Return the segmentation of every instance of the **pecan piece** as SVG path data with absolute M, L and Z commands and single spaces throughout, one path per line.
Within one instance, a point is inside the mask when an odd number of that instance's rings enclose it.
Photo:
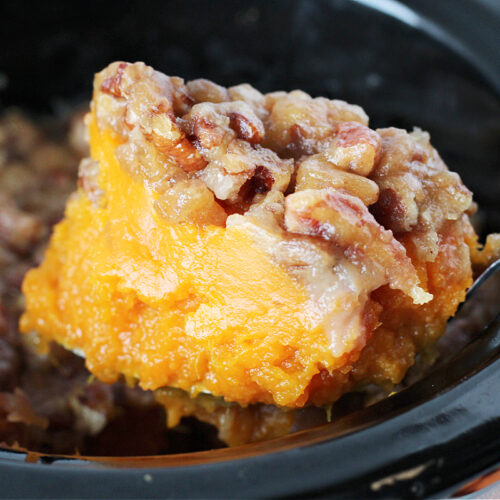
M 262 126 L 259 127 L 259 122 L 253 122 L 244 115 L 240 113 L 236 112 L 229 113 L 230 122 L 230 126 L 236 133 L 238 138 L 245 140 L 253 144 L 260 143 L 264 136 L 264 130 Z
M 415 269 L 403 246 L 393 237 L 392 232 L 386 230 L 378 223 L 359 199 L 334 189 L 306 190 L 289 195 L 286 199 L 285 224 L 288 231 L 322 238 L 343 249 L 345 257 L 359 265 L 364 265 L 368 272 L 383 273 L 390 287 L 402 291 L 414 300 L 414 304 L 423 304 L 432 299 L 432 295 L 424 291 L 419 285 L 419 279 Z
M 122 97 L 121 84 L 124 72 L 128 65 L 126 62 L 119 63 L 115 74 L 105 79 L 100 86 L 101 91 L 108 94 L 118 98 Z
M 335 169 L 330 163 L 320 158 L 313 157 L 301 162 L 297 171 L 295 191 L 300 191 L 306 189 L 316 189 L 329 188 L 341 189 L 350 195 L 358 197 L 367 206 L 376 202 L 379 194 L 379 188 L 375 182 L 362 176 L 353 173 Z

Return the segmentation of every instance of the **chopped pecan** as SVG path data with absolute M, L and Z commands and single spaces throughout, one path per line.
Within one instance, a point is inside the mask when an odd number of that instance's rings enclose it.
M 227 89 L 209 80 L 203 79 L 198 79 L 187 82 L 186 86 L 187 90 L 196 103 L 208 102 L 213 103 L 219 103 L 229 101 L 230 97 Z
M 184 87 L 181 79 L 168 77 L 141 63 L 124 65 L 114 63 L 96 76 L 96 92 L 94 98 L 94 106 L 99 122 L 106 126 L 110 126 L 122 136 L 127 137 L 132 129 L 139 127 L 145 138 L 153 143 L 157 149 L 169 159 L 177 162 L 187 173 L 202 169 L 206 163 L 182 130 L 176 123 L 175 113 L 190 109 L 191 100 Z M 109 96 L 116 102 L 109 102 Z
M 156 148 L 167 157 L 175 160 L 185 172 L 194 172 L 206 167 L 206 162 L 202 157 L 193 144 L 185 135 L 169 115 L 164 113 L 153 116 L 151 123 L 151 139 Z
M 241 84 L 229 88 L 228 93 L 232 101 L 242 101 L 249 105 L 257 116 L 263 121 L 269 115 L 266 107 L 266 100 L 265 96 L 249 84 Z
M 215 103 L 203 103 L 195 105 L 189 113 L 183 117 L 182 121 L 184 128 L 188 133 L 200 141 L 203 148 L 209 149 L 219 145 L 224 141 L 227 143 L 236 137 L 247 141 L 251 143 L 257 143 L 262 140 L 264 133 L 264 127 L 261 121 L 247 104 L 241 101 L 233 102 Z
M 259 146 L 252 147 L 249 143 L 238 139 L 233 139 L 225 149 L 217 151 L 212 160 L 205 169 L 200 172 L 200 177 L 220 200 L 229 200 L 235 202 L 242 198 L 247 199 L 252 196 L 267 189 L 275 189 L 283 192 L 288 188 L 294 164 L 289 160 L 282 160 L 273 152 Z M 244 184 L 255 176 L 256 174 L 258 179 L 251 185 L 258 190 L 248 190 L 248 185 L 243 189 Z
M 245 140 L 253 144 L 260 143 L 262 140 L 264 135 L 264 131 L 263 127 L 259 127 L 257 123 L 250 120 L 244 115 L 240 113 L 236 112 L 232 112 L 229 114 L 230 122 L 230 126 L 236 133 L 238 138 Z
M 288 93 L 275 93 L 267 96 L 267 105 L 270 112 L 269 117 L 265 122 L 266 130 L 266 136 L 263 143 L 266 147 L 270 147 L 283 156 L 298 158 L 304 154 L 308 155 L 322 151 L 325 147 L 325 143 L 336 131 L 337 123 L 346 121 L 353 122 L 358 122 L 364 125 L 368 124 L 368 119 L 361 107 L 348 104 L 342 101 L 329 100 L 325 98 L 312 98 L 303 91 L 295 91 Z
M 442 226 L 448 221 L 457 221 L 470 209 L 472 202 L 472 194 L 462 183 L 460 178 L 456 173 L 450 172 L 434 148 L 430 144 L 429 135 L 417 129 L 411 133 L 395 128 L 377 130 L 382 140 L 381 157 L 370 177 L 380 187 L 380 196 L 378 202 L 371 207 L 371 211 L 380 223 L 397 234 L 412 233 L 416 251 L 422 260 L 431 261 L 436 257 L 438 246 L 438 234 Z
M 290 161 L 282 160 L 272 151 L 255 144 L 260 141 L 264 133 L 264 128 L 262 123 L 252 110 L 249 105 L 241 101 L 219 103 L 203 103 L 195 105 L 190 112 L 182 118 L 183 129 L 194 141 L 203 157 L 209 163 L 198 175 L 220 200 L 228 200 L 232 202 L 253 197 L 256 193 L 273 188 L 284 191 L 289 183 L 293 167 Z
M 379 188 L 375 182 L 362 176 L 353 173 L 335 169 L 332 164 L 326 161 L 318 155 L 306 159 L 300 163 L 297 171 L 296 180 L 295 191 L 300 191 L 306 189 L 320 189 L 329 187 L 343 190 L 350 195 L 358 197 L 366 205 L 371 205 L 377 201 L 379 193 Z
M 301 234 L 320 237 L 343 249 L 344 255 L 351 261 L 373 273 L 383 273 L 391 288 L 398 289 L 410 296 L 416 304 L 423 304 L 433 298 L 419 286 L 419 279 L 415 269 L 403 246 L 393 237 L 392 233 L 380 226 L 359 199 L 333 189 L 322 190 L 305 190 L 289 195 L 286 199 L 285 224 L 288 231 Z
M 171 82 L 173 86 L 172 100 L 172 104 L 173 110 L 176 116 L 181 116 L 189 112 L 192 107 L 195 103 L 195 99 L 191 96 L 188 90 L 184 84 L 184 79 L 177 77 L 171 77 Z
M 118 65 L 115 73 L 107 78 L 103 81 L 100 87 L 101 91 L 112 95 L 117 98 L 122 97 L 121 88 L 121 83 L 124 71 L 129 64 L 122 62 L 118 64 Z
M 364 125 L 356 122 L 339 122 L 336 126 L 336 131 L 332 142 L 327 149 L 327 154 L 328 160 L 338 168 L 359 174 L 359 175 L 368 176 L 375 166 L 380 156 L 381 144 L 381 140 L 378 134 Z

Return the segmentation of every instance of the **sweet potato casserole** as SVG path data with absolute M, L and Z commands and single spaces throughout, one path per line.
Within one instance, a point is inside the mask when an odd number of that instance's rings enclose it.
M 52 202 L 29 201 L 29 206 L 15 206 L 16 193 L 1 195 L 0 234 L 3 280 L 13 289 L 1 292 L 11 313 L 3 330 L 0 375 L 7 390 L 0 395 L 0 438 L 37 447 L 57 424 L 53 413 L 36 402 L 35 380 L 49 379 L 68 422 L 60 427 L 73 434 L 69 447 L 89 447 L 87 436 L 100 436 L 117 418 L 167 418 L 169 428 L 179 429 L 189 416 L 216 426 L 220 440 L 231 446 L 281 435 L 301 426 L 300 419 L 315 407 L 328 408 L 344 394 L 374 386 L 389 390 L 401 381 L 420 353 L 429 349 L 439 339 L 472 282 L 474 266 L 483 266 L 499 252 L 499 237 L 491 235 L 482 251 L 469 217 L 475 211 L 472 195 L 457 174 L 449 171 L 423 130 L 369 129 L 367 114 L 357 106 L 296 91 L 262 94 L 248 84 L 225 88 L 206 80 L 185 81 L 163 75 L 142 63 L 116 62 L 96 75 L 90 112 L 84 117 L 91 151 L 87 157 L 80 121 L 75 121 L 69 146 L 48 144 L 44 148 L 60 148 L 62 172 L 51 170 L 50 157 L 31 158 L 29 145 L 9 145 L 2 160 L 2 189 L 9 175 L 18 175 L 38 188 L 50 190 L 50 199 L 64 200 L 73 179 L 72 167 L 80 156 L 77 191 L 69 197 L 63 221 L 56 225 L 43 259 L 40 245 L 54 220 L 45 216 Z M 25 309 L 20 321 L 21 341 L 12 322 L 23 307 L 19 294 L 13 293 L 27 266 L 40 264 L 24 278 Z M 26 162 L 34 172 L 32 178 L 13 167 L 16 158 Z M 10 116 L 0 130 L 6 135 L 17 118 Z M 49 449 L 60 451 L 51 433 Z M 159 452 L 143 443 L 141 452 Z M 28 135 L 18 141 L 43 141 Z M 163 426 L 156 421 L 145 434 Z M 24 359 L 24 376 L 18 365 Z

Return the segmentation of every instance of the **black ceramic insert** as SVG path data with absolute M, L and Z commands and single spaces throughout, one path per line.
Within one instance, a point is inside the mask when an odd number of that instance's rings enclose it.
M 59 112 L 70 104 L 89 100 L 93 73 L 114 60 L 142 60 L 162 71 L 187 78 L 206 77 L 226 86 L 248 81 L 262 91 L 303 89 L 312 94 L 345 99 L 365 107 L 373 126 L 421 127 L 430 131 L 433 143 L 451 168 L 459 172 L 480 203 L 485 231 L 500 230 L 500 64 L 499 57 L 500 7 L 495 0 L 425 0 L 398 2 L 394 0 L 152 1 L 98 0 L 82 3 L 53 0 L 49 2 L 1 2 L 0 7 L 0 108 L 16 105 L 34 113 Z M 328 425 L 258 445 L 200 453 L 138 460 L 94 462 L 56 459 L 27 464 L 24 455 L 0 450 L 0 497 L 182 498 L 269 497 L 343 498 L 444 496 L 462 482 L 500 462 L 500 323 L 498 318 L 470 346 L 416 385 L 378 404 Z

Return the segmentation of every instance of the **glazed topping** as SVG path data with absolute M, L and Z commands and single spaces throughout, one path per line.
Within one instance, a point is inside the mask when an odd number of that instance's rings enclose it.
M 472 194 L 463 184 L 458 174 L 449 171 L 437 152 L 431 145 L 429 134 L 418 129 L 411 133 L 395 128 L 377 130 L 382 140 L 382 156 L 370 178 L 376 182 L 380 189 L 379 199 L 371 210 L 380 223 L 397 234 L 412 233 L 415 237 L 415 249 L 425 261 L 434 261 L 438 251 L 438 233 L 445 222 L 458 220 L 472 208 Z
M 336 100 L 321 98 L 313 99 L 304 92 L 276 92 L 265 96 L 246 83 L 226 89 L 207 80 L 195 80 L 186 84 L 178 77 L 168 77 L 142 64 L 115 63 L 96 76 L 94 107 L 99 124 L 114 130 L 125 143 L 116 151 L 121 161 L 132 174 L 143 179 L 160 192 L 168 185 L 189 177 L 201 179 L 230 212 L 247 210 L 255 196 L 272 190 L 289 191 L 295 172 L 300 171 L 298 190 L 311 184 L 311 178 L 330 179 L 332 186 L 356 194 L 357 188 L 364 203 L 376 202 L 377 187 L 366 180 L 380 154 L 380 137 L 367 127 L 368 118 L 361 108 Z

